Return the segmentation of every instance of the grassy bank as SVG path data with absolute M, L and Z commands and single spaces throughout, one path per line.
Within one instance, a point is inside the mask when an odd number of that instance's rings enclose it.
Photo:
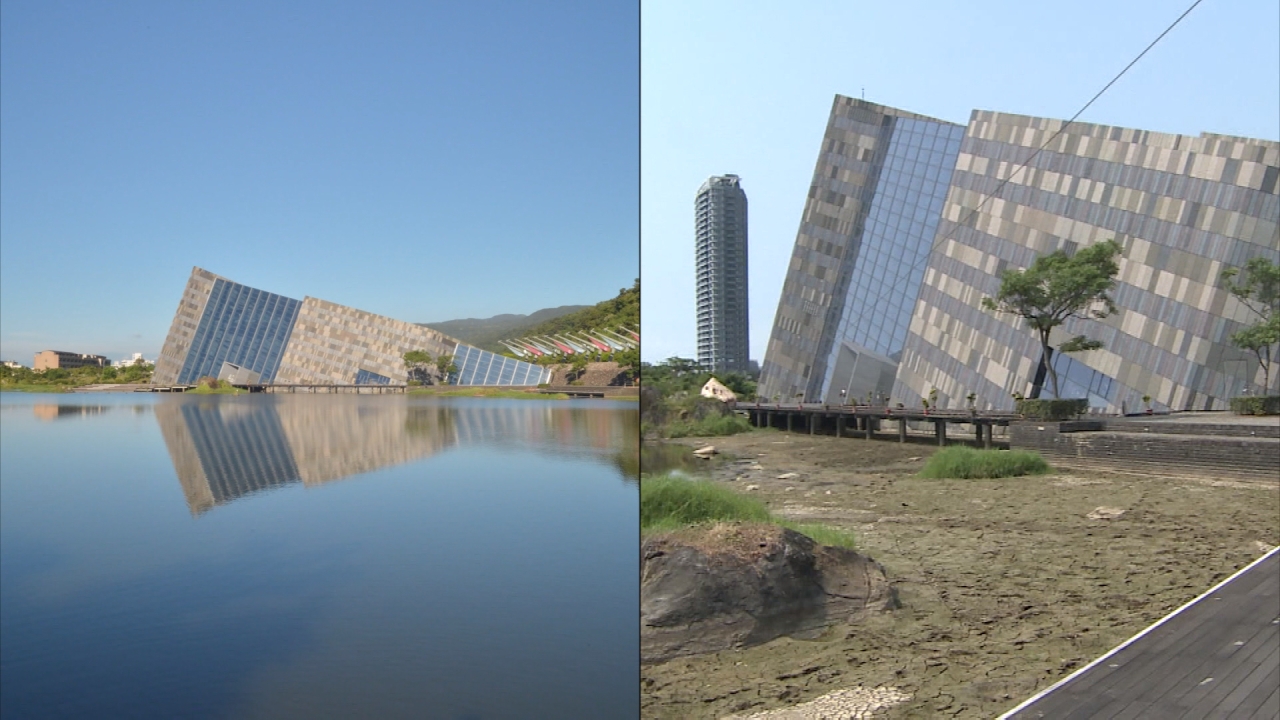
M 491 398 L 544 400 L 551 399 L 568 399 L 568 395 L 560 393 L 542 393 L 531 391 L 507 389 L 492 387 L 456 387 L 450 388 L 446 386 L 441 388 L 424 388 L 407 391 L 409 395 L 418 396 L 457 397 L 482 397 Z
M 964 446 L 951 446 L 940 450 L 930 457 L 920 473 L 923 478 L 983 479 L 1045 474 L 1053 470 L 1038 453 L 1019 450 L 981 450 Z
M 247 394 L 248 390 L 242 390 L 221 382 L 217 388 L 203 384 L 187 391 L 186 394 L 199 395 L 232 395 Z
M 712 481 L 692 480 L 669 475 L 645 476 L 641 481 L 641 525 L 643 533 L 664 532 L 691 526 L 721 522 L 771 523 L 792 529 L 811 538 L 821 544 L 850 548 L 855 548 L 855 538 L 851 533 L 824 525 L 799 523 L 775 517 L 759 499 L 737 493 Z
M 90 366 L 70 369 L 56 368 L 37 372 L 26 367 L 14 368 L 0 365 L 0 391 L 41 392 L 66 392 L 71 388 L 99 384 L 116 384 L 147 383 L 151 378 L 153 365 L 138 365 L 125 368 Z
M 753 427 L 745 417 L 730 415 L 710 416 L 695 420 L 675 420 L 658 427 L 659 434 L 669 438 L 727 436 L 753 430 Z
M 23 392 L 46 393 L 65 393 L 70 391 L 67 386 L 46 384 L 12 383 L 0 384 L 0 392 Z

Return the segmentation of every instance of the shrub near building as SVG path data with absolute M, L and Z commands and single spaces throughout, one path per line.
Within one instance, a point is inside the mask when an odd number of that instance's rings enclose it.
M 1246 263 L 1243 272 L 1235 268 L 1226 269 L 1222 275 L 1228 290 L 1255 315 L 1255 323 L 1231 335 L 1231 344 L 1254 355 L 1263 374 L 1264 397 L 1250 396 L 1231 398 L 1230 408 L 1238 414 L 1265 415 L 1280 415 L 1280 394 L 1270 394 L 1275 361 L 1280 352 L 1280 266 L 1264 257 L 1254 257 Z

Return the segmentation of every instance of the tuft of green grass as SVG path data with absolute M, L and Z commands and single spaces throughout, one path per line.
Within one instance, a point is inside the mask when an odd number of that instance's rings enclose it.
M 714 482 L 703 480 L 691 480 L 668 474 L 642 477 L 640 499 L 642 530 L 669 530 L 684 526 L 717 521 L 740 521 L 767 522 L 772 519 L 764 503 L 755 498 L 742 495 Z
M 672 438 L 690 437 L 727 436 L 750 431 L 754 429 L 746 418 L 736 415 L 724 415 L 720 416 L 708 417 L 695 421 L 675 421 L 666 426 L 665 431 L 666 436 Z
M 249 392 L 234 387 L 226 383 L 220 383 L 217 388 L 207 384 L 201 384 L 196 387 L 186 391 L 185 394 L 204 395 L 237 395 Z
M 642 477 L 640 493 L 641 521 L 642 532 L 667 531 L 689 526 L 719 522 L 749 522 L 770 523 L 789 528 L 807 536 L 820 544 L 851 548 L 856 546 L 852 533 L 820 524 L 798 523 L 776 519 L 761 500 L 738 493 L 713 481 L 693 480 L 668 474 Z
M 824 545 L 856 549 L 856 543 L 854 535 L 850 532 L 829 526 L 815 523 L 797 523 L 789 521 L 779 521 L 779 524 L 790 529 L 807 536 L 820 545 Z
M 921 478 L 938 478 L 975 479 L 998 478 L 1049 473 L 1052 469 L 1041 456 L 1034 452 L 1018 450 L 981 450 L 970 447 L 957 445 L 944 448 L 931 456 L 920 473 Z

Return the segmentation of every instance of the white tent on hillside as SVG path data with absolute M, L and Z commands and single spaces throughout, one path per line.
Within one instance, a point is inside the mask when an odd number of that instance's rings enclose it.
M 701 394 L 703 397 L 712 398 L 725 402 L 736 402 L 736 395 L 728 388 L 713 377 L 702 387 Z

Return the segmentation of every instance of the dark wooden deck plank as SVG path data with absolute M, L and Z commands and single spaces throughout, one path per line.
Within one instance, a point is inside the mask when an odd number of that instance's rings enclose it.
M 1250 720 L 1273 720 L 1280 717 L 1280 687 L 1277 687 L 1252 715 L 1248 716 Z M 1244 715 L 1237 715 L 1236 717 L 1244 717 Z M 1280 682 L 1280 676 L 1276 679 Z
M 1266 715 L 1280 699 L 1275 687 L 1280 680 L 1280 552 L 1273 552 L 1076 673 L 1001 717 L 1010 719 L 1063 718 L 1070 720 L 1131 720 L 1154 717 L 1193 720 L 1209 717 L 1280 717 L 1274 713 Z
M 1177 648 L 1158 656 L 1147 655 L 1134 658 L 1138 662 L 1145 661 L 1165 675 L 1157 675 L 1157 681 L 1118 689 L 1117 695 L 1131 698 L 1123 711 L 1113 717 L 1117 720 L 1134 720 L 1145 717 L 1178 718 L 1187 705 L 1187 699 L 1209 694 L 1224 675 L 1237 667 L 1244 668 L 1246 677 L 1272 649 L 1267 632 L 1259 633 L 1244 645 L 1236 656 L 1220 657 L 1202 650 L 1215 644 L 1216 636 L 1226 641 L 1239 635 L 1235 633 L 1222 632 L 1223 627 L 1210 619 L 1200 621 L 1204 631 L 1189 637 L 1185 647 Z M 1231 607 L 1224 606 L 1216 608 L 1220 613 L 1247 612 L 1248 608 Z M 1233 629 L 1249 630 L 1236 625 Z
M 1188 708 L 1180 717 L 1184 720 L 1193 720 L 1205 717 L 1210 714 L 1212 710 L 1220 705 L 1237 705 L 1256 690 L 1256 686 L 1270 673 L 1273 666 L 1280 671 L 1280 647 L 1277 647 L 1275 641 L 1280 635 L 1269 637 L 1260 633 L 1257 638 L 1262 649 L 1269 652 L 1270 657 L 1264 658 L 1255 665 L 1248 660 L 1236 664 L 1225 677 L 1215 678 L 1213 682 L 1203 687 L 1202 691 L 1190 693 L 1182 699 L 1182 704 Z M 1239 652 L 1249 652 L 1248 647 L 1241 647 Z
M 1224 712 L 1220 713 L 1222 717 L 1251 717 L 1260 707 L 1265 707 L 1268 696 L 1274 700 L 1280 690 L 1280 663 L 1273 665 L 1267 672 L 1252 676 L 1219 706 L 1214 711 L 1231 710 L 1230 716 Z M 1271 716 L 1271 720 L 1280 717 L 1280 711 Z
M 1256 577 L 1238 577 L 1234 595 L 1213 594 L 1181 612 L 1177 624 L 1169 623 L 1136 644 L 1126 648 L 1092 673 L 1095 682 L 1082 684 L 1077 692 L 1088 690 L 1111 698 L 1112 714 L 1102 713 L 1090 717 L 1130 720 L 1144 716 L 1144 707 L 1158 709 L 1166 716 L 1175 710 L 1178 697 L 1201 688 L 1200 684 L 1235 653 L 1222 654 L 1222 646 L 1231 647 L 1237 639 L 1248 639 L 1257 634 L 1257 622 L 1249 617 L 1247 599 L 1252 583 L 1260 578 Z M 1252 650 L 1266 645 L 1257 642 Z M 1189 653 L 1186 648 L 1196 648 L 1197 652 Z

